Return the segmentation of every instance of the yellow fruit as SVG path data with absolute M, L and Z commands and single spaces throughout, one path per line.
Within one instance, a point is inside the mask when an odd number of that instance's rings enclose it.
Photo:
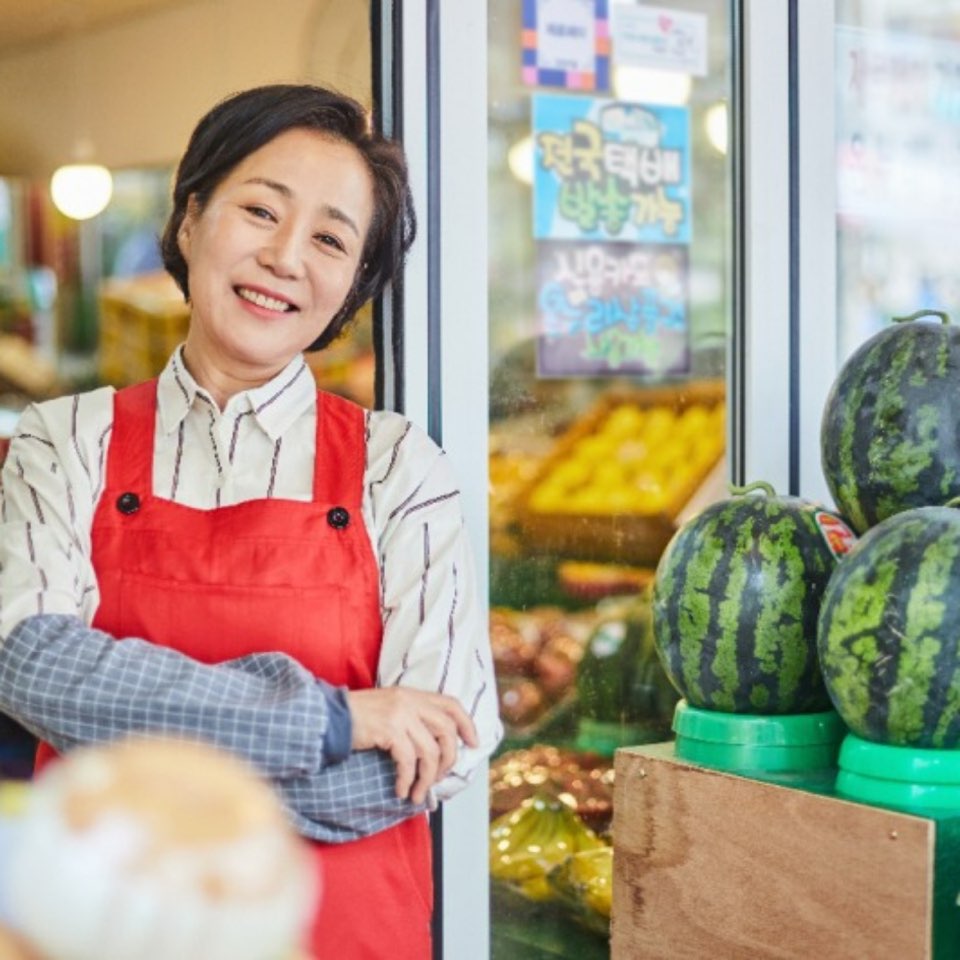
M 605 433 L 619 437 L 626 437 L 639 434 L 642 430 L 644 419 L 644 414 L 640 407 L 631 403 L 626 403 L 614 407 L 604 421 L 602 429 Z
M 599 463 L 594 471 L 591 481 L 591 485 L 597 487 L 615 488 L 623 486 L 627 479 L 627 473 L 623 464 L 614 460 Z
M 574 458 L 591 464 L 595 464 L 612 456 L 619 443 L 617 437 L 601 434 L 594 434 L 579 440 L 574 447 L 573 454 Z
M 572 908 L 574 915 L 594 929 L 604 932 L 608 926 L 612 910 L 612 881 L 613 849 L 608 846 L 575 852 L 548 873 L 547 880 L 556 897 Z
M 581 460 L 566 460 L 556 465 L 550 472 L 547 478 L 551 483 L 568 489 L 572 489 L 585 483 L 590 476 L 592 471 L 591 463 Z
M 550 899 L 554 892 L 547 880 L 548 872 L 577 851 L 604 847 L 603 841 L 583 823 L 572 808 L 559 799 L 538 795 L 526 800 L 515 810 L 503 815 L 491 824 L 489 851 L 491 876 L 511 886 L 527 898 L 534 900 Z
M 710 430 L 711 423 L 710 413 L 706 407 L 700 404 L 696 404 L 687 408 L 681 416 L 679 425 L 682 433 L 688 437 L 700 437 Z
M 619 461 L 626 465 L 632 465 L 643 462 L 650 454 L 650 448 L 642 439 L 633 438 L 622 441 L 616 452 L 616 456 Z

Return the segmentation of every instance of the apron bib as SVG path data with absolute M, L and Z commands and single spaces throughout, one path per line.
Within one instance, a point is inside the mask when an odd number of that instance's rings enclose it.
M 272 499 L 250 501 L 212 510 L 200 510 L 155 497 L 152 492 L 156 380 L 118 391 L 107 463 L 107 482 L 93 521 L 92 556 L 102 598 L 92 625 L 117 637 L 138 636 L 211 664 L 266 650 L 284 651 L 329 683 L 360 690 L 374 686 L 382 636 L 377 565 L 362 516 L 362 490 L 365 459 L 364 415 L 361 408 L 333 395 L 318 391 L 313 502 Z M 432 889 L 430 836 L 426 816 L 419 816 L 369 837 L 341 844 L 313 843 L 322 875 L 322 894 L 310 946 L 319 960 L 429 960 Z M 48 745 L 40 745 L 38 769 L 53 755 Z

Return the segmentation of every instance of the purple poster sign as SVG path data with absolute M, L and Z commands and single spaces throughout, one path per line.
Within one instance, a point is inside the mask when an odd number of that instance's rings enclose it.
M 659 377 L 689 373 L 690 363 L 688 312 L 688 254 L 686 246 L 655 244 L 626 246 L 615 243 L 542 242 L 538 246 L 538 375 L 543 376 L 597 376 L 626 374 Z

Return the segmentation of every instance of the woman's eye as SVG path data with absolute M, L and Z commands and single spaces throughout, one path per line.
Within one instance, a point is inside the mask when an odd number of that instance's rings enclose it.
M 273 214 L 267 208 L 257 205 L 248 205 L 244 209 L 253 216 L 260 219 L 274 219 Z
M 333 247 L 335 249 L 342 252 L 345 248 L 342 242 L 335 235 L 324 233 L 322 234 L 318 234 L 316 238 L 321 245 Z

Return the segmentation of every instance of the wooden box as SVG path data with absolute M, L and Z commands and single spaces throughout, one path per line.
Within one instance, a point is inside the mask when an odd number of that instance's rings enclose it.
M 612 960 L 752 960 L 756 958 L 795 958 L 799 960 L 943 960 L 960 957 L 960 816 L 930 819 L 847 801 L 827 793 L 746 778 L 704 768 L 676 759 L 670 743 L 620 749 L 615 764 Z
M 99 374 L 102 381 L 119 387 L 149 379 L 159 374 L 176 346 L 186 338 L 189 322 L 189 309 L 171 278 L 165 274 L 151 274 L 131 279 L 105 281 L 100 291 Z

